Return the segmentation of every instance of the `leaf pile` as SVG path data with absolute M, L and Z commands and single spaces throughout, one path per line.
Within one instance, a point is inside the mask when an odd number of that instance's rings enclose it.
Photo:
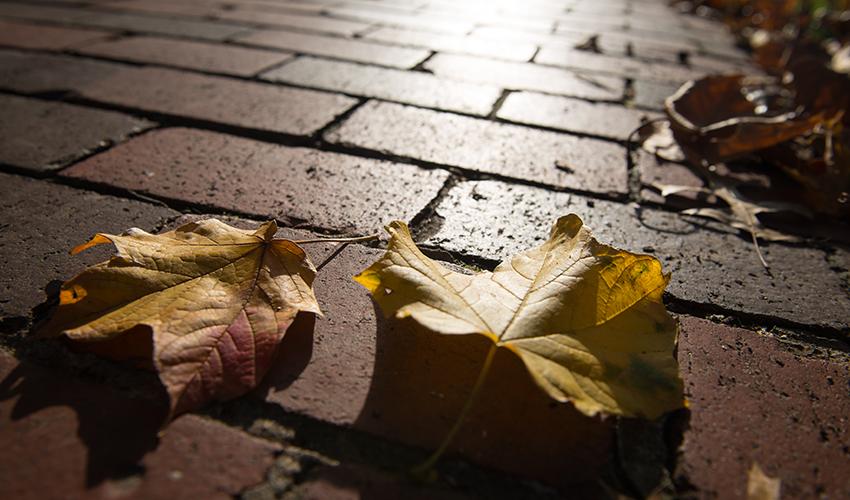
M 263 224 L 255 231 L 236 229 L 212 218 L 185 225 L 157 236 L 134 228 L 123 235 L 98 234 L 87 243 L 76 247 L 71 253 L 78 253 L 99 244 L 113 243 L 118 253 L 108 261 L 92 266 L 62 285 L 59 308 L 41 331 L 42 336 L 65 335 L 75 341 L 107 341 L 123 335 L 141 336 L 150 333 L 153 343 L 153 363 L 170 398 L 170 417 L 198 408 L 210 400 L 225 400 L 242 395 L 257 385 L 272 364 L 278 345 L 299 311 L 321 313 L 311 287 L 316 271 L 304 251 L 292 241 L 274 238 L 277 228 L 274 221 Z
M 644 149 L 676 162 L 684 158 L 708 180 L 710 190 L 733 188 L 735 199 L 744 204 L 756 202 L 740 196 L 738 182 L 715 174 L 725 162 L 741 162 L 756 167 L 771 166 L 778 185 L 789 184 L 793 189 L 774 192 L 762 206 L 785 202 L 783 209 L 804 213 L 787 202 L 804 205 L 813 212 L 845 220 L 850 214 L 850 79 L 850 11 L 846 2 L 838 2 L 838 10 L 807 10 L 809 4 L 786 0 L 706 0 L 688 4 L 695 11 L 721 17 L 752 47 L 753 56 L 767 74 L 762 76 L 719 75 L 688 82 L 666 101 L 665 108 L 669 124 L 658 126 L 644 137 Z M 732 204 L 726 215 L 751 229 L 754 225 L 741 218 Z M 749 217 L 774 210 L 747 211 Z M 773 238 L 751 231 L 754 236 Z

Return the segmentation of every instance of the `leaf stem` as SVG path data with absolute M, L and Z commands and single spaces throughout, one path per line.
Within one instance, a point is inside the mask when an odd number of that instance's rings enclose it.
M 327 243 L 329 242 L 342 243 L 349 243 L 367 241 L 374 240 L 379 238 L 379 234 L 375 234 L 371 235 L 358 237 L 338 238 L 320 238 L 301 240 L 293 240 L 293 243 L 299 244 Z
M 438 448 L 422 463 L 412 469 L 413 476 L 425 478 L 428 473 L 447 449 L 460 429 L 468 414 L 479 395 L 492 365 L 493 360 L 498 349 L 498 344 L 494 343 L 491 344 L 477 379 L 461 411 L 452 427 L 447 434 Z

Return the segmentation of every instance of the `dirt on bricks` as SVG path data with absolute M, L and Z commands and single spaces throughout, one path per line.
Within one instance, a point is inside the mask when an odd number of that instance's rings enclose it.
M 657 184 L 704 185 L 683 165 L 629 149 L 633 129 L 662 115 L 663 100 L 687 80 L 719 72 L 759 73 L 722 24 L 679 13 L 661 0 L 547 0 L 482 2 L 438 0 L 82 0 L 71 2 L 0 0 L 0 425 L 0 498 L 333 498 L 747 498 L 747 473 L 754 463 L 782 482 L 782 498 L 850 498 L 850 246 L 842 228 L 801 227 L 802 242 L 763 244 L 770 270 L 762 266 L 748 236 L 725 226 L 677 214 L 682 206 L 717 206 L 718 199 L 686 193 L 668 198 L 658 196 Z M 34 339 L 31 332 L 57 302 L 59 283 L 109 255 L 107 247 L 70 257 L 68 250 L 99 232 L 118 233 L 133 227 L 155 232 L 212 215 L 242 228 L 275 218 L 284 237 L 371 234 L 393 219 L 406 220 L 425 253 L 462 272 L 493 268 L 501 259 L 542 242 L 556 217 L 577 212 L 601 241 L 633 252 L 655 254 L 672 277 L 664 301 L 681 323 L 677 354 L 689 407 L 652 420 L 589 418 L 544 396 L 513 353 L 499 350 L 496 367 L 432 483 L 414 482 L 407 472 L 438 445 L 464 404 L 487 349 L 484 336 L 436 337 L 403 320 L 387 320 L 364 289 L 350 279 L 382 254 L 382 242 L 307 248 L 314 263 L 324 262 L 314 287 L 325 315 L 299 317 L 284 339 L 277 363 L 252 393 L 179 418 L 164 430 L 165 394 L 154 374 L 109 361 L 69 343 Z

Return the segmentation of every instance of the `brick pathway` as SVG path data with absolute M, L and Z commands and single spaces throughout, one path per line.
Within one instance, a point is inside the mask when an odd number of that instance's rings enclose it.
M 515 498 L 645 496 L 660 486 L 665 494 L 702 498 L 744 498 L 751 463 L 782 479 L 783 498 L 850 498 L 849 249 L 832 242 L 763 245 L 772 272 L 762 268 L 748 239 L 719 225 L 687 218 L 647 187 L 653 182 L 698 183 L 682 166 L 626 151 L 627 137 L 642 120 L 660 116 L 662 101 L 684 81 L 714 72 L 754 71 L 719 24 L 675 13 L 661 0 L 225 0 L 48 0 L 26 2 L 0 1 L 0 408 L 0 497 L 5 498 L 399 498 Z M 158 435 L 161 395 L 154 379 L 57 342 L 35 342 L 25 334 L 45 313 L 45 294 L 55 295 L 58 283 L 109 254 L 106 249 L 71 258 L 66 251 L 98 231 L 117 232 L 135 225 L 153 232 L 208 213 L 240 225 L 276 217 L 286 234 L 366 234 L 395 217 L 410 222 L 418 240 L 440 259 L 490 268 L 496 261 L 542 240 L 556 216 L 577 212 L 605 243 L 659 256 L 673 278 L 666 301 L 682 322 L 678 355 L 691 408 L 652 422 L 589 419 L 544 397 L 511 354 L 500 353 L 492 376 L 435 484 L 420 486 L 406 480 L 403 472 L 438 443 L 466 396 L 486 347 L 483 338 L 450 339 L 404 331 L 380 318 L 366 292 L 349 278 L 382 253 L 378 245 L 352 245 L 322 270 L 315 287 L 326 316 L 287 334 L 280 361 L 254 394 L 182 418 Z M 574 49 L 594 34 L 602 54 Z M 317 263 L 334 250 L 322 245 L 308 248 Z

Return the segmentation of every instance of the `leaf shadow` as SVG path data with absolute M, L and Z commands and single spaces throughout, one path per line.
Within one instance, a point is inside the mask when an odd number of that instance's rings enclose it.
M 615 420 L 585 417 L 570 405 L 554 402 L 535 385 L 519 358 L 507 349 L 499 349 L 487 380 L 465 423 L 449 451 L 483 465 L 547 483 L 558 488 L 571 488 L 580 483 L 593 483 L 599 479 L 611 462 Z M 365 402 L 354 424 L 354 428 L 396 439 L 430 450 L 437 447 L 459 414 L 480 369 L 491 341 L 482 335 L 441 335 L 425 330 L 411 320 L 386 319 L 374 303 L 376 322 L 376 355 L 371 383 Z
M 270 392 L 283 391 L 296 381 L 312 359 L 316 318 L 315 314 L 302 312 L 298 314 L 284 336 L 279 346 L 275 360 L 256 390 L 264 395 Z
M 67 436 L 75 434 L 86 451 L 85 484 L 87 488 L 92 488 L 107 480 L 130 477 L 145 472 L 139 461 L 158 446 L 158 433 L 167 413 L 167 397 L 164 389 L 153 377 L 146 383 L 124 390 L 119 390 L 110 385 L 69 375 L 62 371 L 26 361 L 22 361 L 8 373 L 0 383 L 0 407 L 8 419 L 4 425 L 17 427 L 29 446 L 33 435 L 39 435 L 40 445 L 70 447 L 56 456 L 43 456 L 44 463 L 35 464 L 40 472 L 48 472 L 60 469 L 63 465 L 56 460 L 72 455 L 75 444 Z M 67 409 L 72 410 L 76 418 L 69 418 Z

